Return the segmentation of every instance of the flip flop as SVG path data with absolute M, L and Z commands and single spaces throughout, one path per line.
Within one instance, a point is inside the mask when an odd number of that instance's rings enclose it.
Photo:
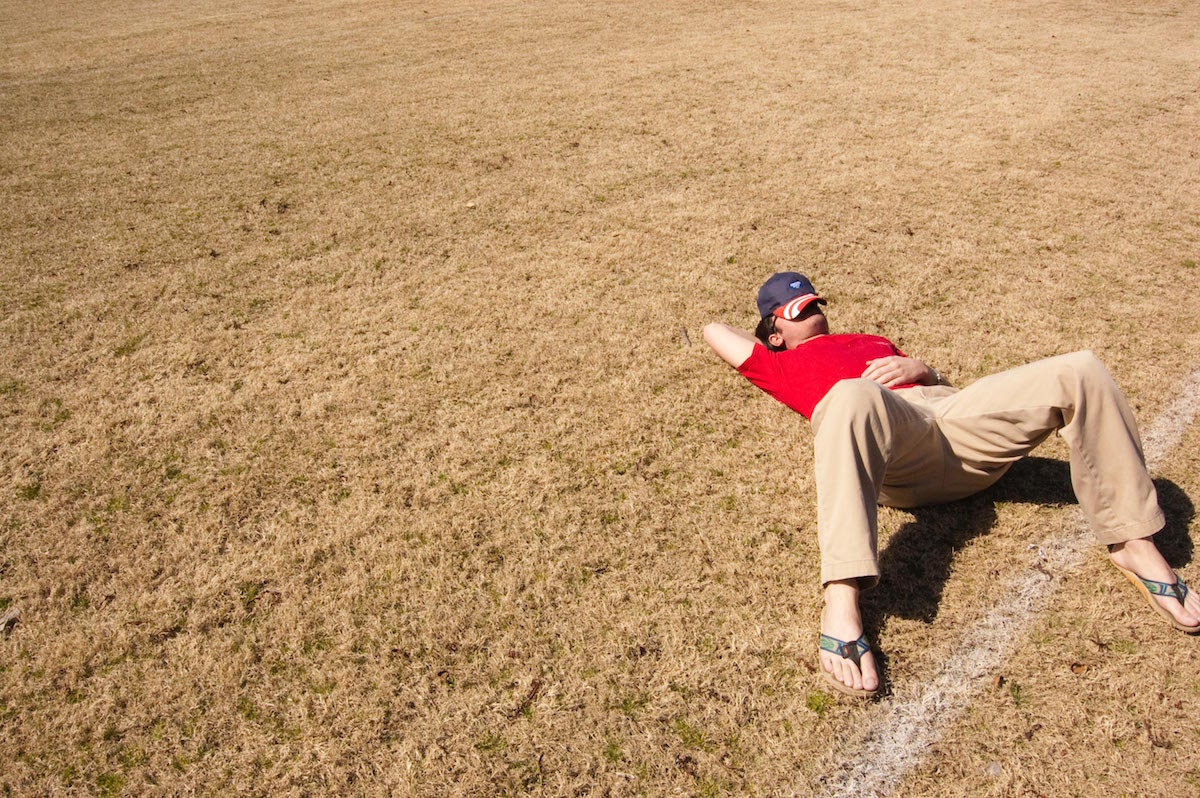
M 870 645 L 864 633 L 858 639 L 848 642 L 842 641 L 821 632 L 819 639 L 819 649 L 852 662 L 861 671 L 861 655 L 870 652 Z M 822 667 L 821 671 L 824 679 L 836 690 L 844 694 L 857 697 L 871 698 L 877 695 L 878 688 L 872 690 L 852 688 L 844 684 L 833 675 Z
M 1177 573 L 1172 572 L 1176 578 L 1176 583 L 1166 583 L 1143 579 L 1135 573 L 1118 565 L 1113 561 L 1114 566 L 1136 587 L 1149 603 L 1152 608 L 1168 620 L 1176 629 L 1189 633 L 1200 632 L 1200 624 L 1193 626 L 1186 626 L 1175 619 L 1173 615 L 1156 600 L 1153 596 L 1163 596 L 1175 598 L 1182 606 L 1190 590 Z

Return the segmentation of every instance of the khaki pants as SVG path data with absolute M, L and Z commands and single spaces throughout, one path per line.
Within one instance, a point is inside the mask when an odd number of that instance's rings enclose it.
M 890 390 L 868 379 L 839 381 L 817 405 L 812 416 L 822 582 L 859 577 L 864 588 L 877 582 L 877 506 L 912 507 L 961 499 L 993 484 L 1018 460 L 1058 429 L 1070 447 L 1070 476 L 1079 504 L 1099 543 L 1108 544 L 1152 535 L 1165 524 L 1153 484 L 1146 470 L 1135 421 L 1125 399 L 1102 364 L 1089 352 L 1079 352 L 1040 361 L 982 379 L 961 390 L 943 386 Z

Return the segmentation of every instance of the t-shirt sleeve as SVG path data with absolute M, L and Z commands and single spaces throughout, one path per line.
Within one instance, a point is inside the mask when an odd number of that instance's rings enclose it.
M 776 353 L 772 352 L 761 344 L 756 343 L 749 357 L 737 368 L 738 372 L 748 379 L 751 383 L 770 394 L 774 395 L 781 386 L 781 372 Z

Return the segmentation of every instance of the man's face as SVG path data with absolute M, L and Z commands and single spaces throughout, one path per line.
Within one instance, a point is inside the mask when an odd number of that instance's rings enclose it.
M 798 317 L 792 321 L 777 317 L 775 324 L 776 331 L 770 338 L 771 342 L 777 346 L 781 346 L 790 351 L 803 342 L 815 337 L 828 334 L 829 330 L 827 320 L 821 311 L 819 302 L 813 301 L 803 309 Z

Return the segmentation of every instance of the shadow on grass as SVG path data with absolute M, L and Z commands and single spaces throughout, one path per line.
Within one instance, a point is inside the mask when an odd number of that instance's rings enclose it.
M 1035 503 L 1061 506 L 1075 503 L 1067 462 L 1031 456 L 1015 464 L 997 484 L 980 494 L 958 502 L 910 510 L 914 518 L 891 535 L 879 556 L 881 575 L 878 586 L 862 595 L 862 606 L 868 637 L 874 639 L 889 615 L 931 623 L 936 617 L 955 553 L 972 539 L 989 531 L 995 523 L 997 504 L 1005 502 Z M 1178 569 L 1193 559 L 1193 545 L 1187 531 L 1195 515 L 1195 506 L 1183 490 L 1167 479 L 1154 480 L 1167 523 L 1154 540 L 1171 566 Z M 879 664 L 886 670 L 886 655 Z

